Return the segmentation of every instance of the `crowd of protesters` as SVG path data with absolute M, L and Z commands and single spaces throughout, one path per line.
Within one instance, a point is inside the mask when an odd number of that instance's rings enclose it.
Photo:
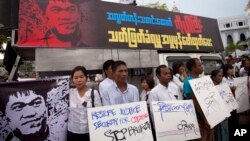
M 140 93 L 137 87 L 128 83 L 128 70 L 126 62 L 119 60 L 118 61 L 108 60 L 103 64 L 103 71 L 106 78 L 98 84 L 95 83 L 94 76 L 87 73 L 87 69 L 83 66 L 78 66 L 73 69 L 71 73 L 71 85 L 73 86 L 70 90 L 69 107 L 68 132 L 67 136 L 69 141 L 85 140 L 89 141 L 89 133 L 87 117 L 87 108 L 109 105 L 123 104 L 140 101 L 146 101 L 148 105 L 154 101 L 162 101 L 185 100 L 193 100 L 197 115 L 201 136 L 198 140 L 205 141 L 226 141 L 231 140 L 229 136 L 232 132 L 231 129 L 233 129 L 237 123 L 237 115 L 235 111 L 231 112 L 232 116 L 230 118 L 223 121 L 215 127 L 211 128 L 205 117 L 190 85 L 189 80 L 195 79 L 201 77 L 203 74 L 203 66 L 201 60 L 195 58 L 187 60 L 186 64 L 177 61 L 171 66 L 161 65 L 156 68 L 155 73 L 159 83 L 156 84 L 153 76 L 149 75 L 141 77 L 141 84 L 142 92 Z M 248 87 L 249 89 L 250 73 L 250 61 L 248 57 L 244 55 L 240 60 L 229 56 L 226 63 L 221 70 L 213 70 L 210 74 L 215 86 L 226 82 L 228 84 L 233 94 L 235 95 L 236 87 L 234 83 L 234 78 L 237 77 L 248 76 Z M 1 77 L 7 74 L 1 70 Z M 188 69 L 189 74 L 188 75 L 186 69 Z M 154 138 L 155 140 L 155 135 L 153 131 Z M 90 81 L 88 83 L 88 76 Z
M 87 103 L 82 105 L 87 99 L 91 99 L 91 88 L 86 85 L 87 79 L 86 69 L 76 71 L 80 66 L 73 69 L 71 77 L 73 84 L 76 86 L 70 96 L 75 98 L 79 101 L 80 105 L 83 109 L 90 107 L 105 105 L 112 105 L 128 103 L 140 101 L 146 101 L 148 105 L 154 101 L 161 101 L 184 100 L 192 99 L 196 109 L 199 126 L 202 138 L 197 140 L 218 141 L 226 141 L 230 140 L 229 134 L 233 134 L 230 128 L 233 128 L 237 123 L 237 115 L 235 111 L 231 112 L 232 116 L 230 118 L 223 121 L 215 127 L 211 128 L 204 115 L 190 85 L 189 80 L 199 78 L 203 73 L 203 66 L 201 60 L 194 58 L 187 61 L 186 66 L 181 62 L 174 62 L 173 66 L 169 67 L 165 65 L 161 65 L 157 67 L 155 73 L 159 83 L 156 85 L 153 76 L 149 75 L 141 77 L 141 86 L 142 90 L 140 94 L 137 87 L 128 83 L 127 79 L 128 77 L 128 69 L 126 63 L 123 61 L 118 61 L 108 60 L 103 65 L 103 71 L 106 77 L 99 85 L 99 90 L 100 94 L 98 95 L 96 90 L 94 102 L 95 100 L 95 104 Z M 235 70 L 236 62 L 231 60 L 229 55 L 229 60 L 223 67 L 221 70 L 213 70 L 211 73 L 211 78 L 216 86 L 225 82 L 230 86 L 232 93 L 235 94 L 236 87 L 234 83 L 234 79 L 236 76 Z M 86 109 L 84 114 L 85 118 L 77 119 L 69 119 L 69 123 L 75 122 L 74 126 L 78 126 L 73 128 L 69 128 L 70 135 L 69 140 L 84 139 L 84 138 L 88 140 L 87 120 Z M 250 76 L 250 66 L 248 57 L 244 57 L 238 71 L 239 76 Z M 70 129 L 80 129 L 80 126 L 86 127 L 81 130 L 75 131 Z M 187 68 L 190 73 L 188 75 L 185 69 Z M 70 103 L 75 103 L 76 100 L 74 101 L 70 99 Z M 81 125 L 80 123 L 85 123 L 85 125 Z M 70 107 L 74 109 L 74 105 Z

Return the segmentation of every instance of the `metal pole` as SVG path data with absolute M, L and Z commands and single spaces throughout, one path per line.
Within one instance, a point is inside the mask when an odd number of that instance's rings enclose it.
M 20 55 L 17 55 L 15 62 L 13 66 L 10 74 L 8 78 L 8 81 L 12 81 L 17 69 L 19 62 L 21 58 Z

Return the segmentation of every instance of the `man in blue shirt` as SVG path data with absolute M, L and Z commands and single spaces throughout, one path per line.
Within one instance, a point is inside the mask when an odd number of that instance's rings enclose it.
M 210 125 L 208 123 L 196 98 L 190 85 L 189 80 L 195 79 L 199 77 L 200 74 L 202 74 L 203 70 L 202 64 L 200 60 L 196 58 L 193 58 L 188 60 L 186 66 L 187 68 L 190 72 L 190 76 L 188 76 L 184 83 L 183 89 L 184 91 L 184 99 L 192 99 L 194 103 L 195 108 L 197 115 L 198 120 L 201 134 L 201 138 L 200 141 L 214 141 L 214 133 L 213 129 L 210 129 Z
M 108 86 L 105 90 L 102 95 L 103 105 L 109 105 L 122 104 L 126 103 L 135 102 L 139 101 L 139 92 L 137 88 L 133 85 L 127 83 L 128 71 L 126 63 L 122 61 L 117 61 L 112 64 L 112 70 L 114 78 L 114 82 L 113 84 Z

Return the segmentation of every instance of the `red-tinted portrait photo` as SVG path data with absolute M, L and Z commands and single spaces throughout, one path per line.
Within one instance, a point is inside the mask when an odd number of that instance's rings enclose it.
M 85 25 L 89 23 L 88 18 L 89 15 L 87 11 L 87 4 L 88 0 L 23 0 L 20 1 L 19 22 L 19 29 L 18 46 L 25 47 L 85 47 L 88 42 L 86 38 L 86 34 L 89 34 L 90 31 L 87 30 Z

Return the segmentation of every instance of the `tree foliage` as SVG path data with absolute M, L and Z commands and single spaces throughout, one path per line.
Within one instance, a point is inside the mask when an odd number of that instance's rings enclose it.
M 235 56 L 237 56 L 236 51 L 237 50 L 245 51 L 247 48 L 246 44 L 247 45 L 248 45 L 247 40 L 245 41 L 238 41 L 235 45 L 233 42 L 229 42 L 226 47 L 224 53 L 225 55 L 229 55 L 233 53 L 235 53 Z M 250 41 L 250 38 L 247 39 Z
M 4 51 L 2 44 L 3 46 L 3 43 L 7 43 L 10 39 L 8 36 L 4 35 L 0 35 L 0 53 L 3 53 Z
M 159 2 L 152 4 L 144 5 L 144 7 L 153 8 L 157 9 L 164 10 L 168 11 L 169 10 L 166 3 L 161 4 Z

